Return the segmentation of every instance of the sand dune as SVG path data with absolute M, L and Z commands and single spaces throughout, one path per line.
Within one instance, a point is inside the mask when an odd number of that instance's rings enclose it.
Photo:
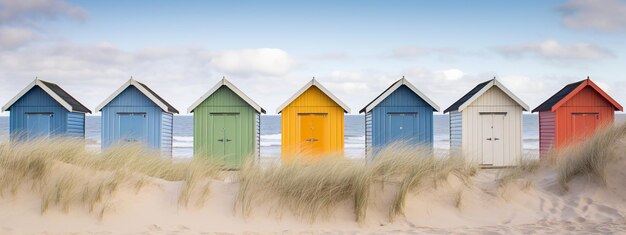
M 572 178 L 565 189 L 559 180 L 559 168 L 545 164 L 535 171 L 524 173 L 502 184 L 496 180 L 513 170 L 481 169 L 468 181 L 454 174 L 447 174 L 445 180 L 425 182 L 408 194 L 403 215 L 391 217 L 389 209 L 400 183 L 393 180 L 371 184 L 366 217 L 357 223 L 352 200 L 343 200 L 313 222 L 303 219 L 284 207 L 279 200 L 267 200 L 256 202 L 249 215 L 244 216 L 236 205 L 240 186 L 236 173 L 228 172 L 205 183 L 210 183 L 208 193 L 200 187 L 191 190 L 187 206 L 181 204 L 180 198 L 185 182 L 164 180 L 153 176 L 143 185 L 137 187 L 136 181 L 125 181 L 91 211 L 80 203 L 69 204 L 66 211 L 61 204 L 54 204 L 42 214 L 42 197 L 26 182 L 18 187 L 14 194 L 5 191 L 0 199 L 0 234 L 195 234 L 278 233 L 282 234 L 341 233 L 388 233 L 410 234 L 423 233 L 436 234 L 459 233 L 477 234 L 580 233 L 626 233 L 626 174 L 623 170 L 626 166 L 625 146 L 624 141 L 617 141 L 611 150 L 614 157 L 604 170 L 607 176 L 606 183 L 590 174 L 581 174 Z M 77 167 L 70 164 L 57 164 L 52 172 L 69 171 Z M 55 172 L 46 177 L 54 177 Z

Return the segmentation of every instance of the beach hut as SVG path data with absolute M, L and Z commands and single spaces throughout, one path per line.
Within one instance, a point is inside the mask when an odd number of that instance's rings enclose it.
M 216 159 L 223 162 L 227 167 L 237 167 L 248 157 L 254 156 L 258 157 L 260 153 L 260 115 L 266 111 L 230 82 L 226 79 L 222 79 L 213 87 L 188 108 L 188 112 L 194 114 L 194 153 L 196 157 L 206 157 Z
M 444 113 L 450 113 L 450 146 L 452 155 L 462 155 L 467 161 L 486 166 L 508 166 L 517 164 L 522 154 L 522 111 L 528 111 L 529 107 L 495 78 L 479 84 L 445 110 Z
M 16 140 L 28 140 L 56 136 L 85 138 L 85 113 L 90 113 L 92 112 L 56 84 L 44 81 L 39 79 L 36 79 L 22 90 L 1 109 L 4 111 L 10 111 L 10 122 L 9 126 L 11 139 Z
M 342 155 L 344 148 L 344 113 L 349 113 L 350 109 L 316 80 L 313 79 L 303 87 L 285 102 L 277 108 L 277 113 L 281 113 L 281 120 L 282 136 L 281 140 L 282 156 L 283 160 L 289 160 L 296 156 L 312 158 L 313 160 L 325 155 Z
M 381 148 L 390 143 L 400 141 L 404 143 L 414 144 L 418 144 L 430 149 L 433 147 L 433 112 L 439 112 L 440 107 L 431 100 L 407 80 L 404 77 L 394 83 L 363 108 L 359 113 L 365 113 L 366 145 L 366 156 L 370 157 Z
M 559 91 L 532 111 L 533 112 L 539 112 L 540 156 L 544 158 L 551 148 L 558 148 L 571 143 L 579 141 L 594 133 L 597 128 L 610 123 L 614 122 L 614 113 L 616 110 L 623 111 L 623 107 L 619 104 L 600 88 L 591 80 L 587 79 L 566 85 Z
M 95 109 L 102 112 L 101 121 L 101 144 L 103 149 L 115 144 L 134 143 L 142 144 L 150 148 L 159 150 L 165 156 L 171 156 L 172 152 L 173 132 L 173 114 L 178 113 L 176 109 L 168 103 L 147 86 L 131 78 L 112 94 Z

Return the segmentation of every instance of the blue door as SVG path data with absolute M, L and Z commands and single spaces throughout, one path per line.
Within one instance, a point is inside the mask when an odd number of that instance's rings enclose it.
M 52 114 L 50 113 L 26 113 L 26 127 L 27 139 L 30 140 L 38 138 L 42 138 L 49 137 L 50 135 L 51 120 Z
M 119 121 L 119 138 L 122 143 L 136 143 L 134 142 L 143 143 L 147 143 L 147 139 L 146 126 L 147 125 L 145 113 L 118 113 Z
M 412 142 L 416 140 L 417 126 L 417 113 L 388 113 L 387 132 L 387 137 L 388 143 L 399 141 L 406 142 Z

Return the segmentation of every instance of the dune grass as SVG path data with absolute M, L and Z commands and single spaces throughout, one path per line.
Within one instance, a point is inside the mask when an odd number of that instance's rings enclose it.
M 622 141 L 626 136 L 626 123 L 620 125 L 607 127 L 600 129 L 591 137 L 579 144 L 570 146 L 564 149 L 554 156 L 557 165 L 558 179 L 561 186 L 567 191 L 567 183 L 577 176 L 586 175 L 590 176 L 598 180 L 602 183 L 606 185 L 606 167 L 620 157 L 623 157 L 623 153 L 615 151 Z
M 363 222 L 367 216 L 368 206 L 372 204 L 370 194 L 374 191 L 391 194 L 391 201 L 386 203 L 390 220 L 403 215 L 409 195 L 436 189 L 454 176 L 469 187 L 472 178 L 478 171 L 478 166 L 466 163 L 462 157 L 435 157 L 431 149 L 424 149 L 402 143 L 396 143 L 378 151 L 370 162 L 353 161 L 338 157 L 328 157 L 315 162 L 295 160 L 281 165 L 262 166 L 252 160 L 244 163 L 236 174 L 239 187 L 235 202 L 235 211 L 248 217 L 255 207 L 263 205 L 278 205 L 277 212 L 289 211 L 299 218 L 311 222 L 330 215 L 339 207 L 348 206 L 352 208 L 356 221 Z M 41 198 L 41 213 L 56 208 L 66 212 L 75 207 L 82 207 L 101 218 L 114 206 L 111 199 L 120 191 L 129 189 L 137 192 L 159 180 L 181 182 L 177 205 L 183 207 L 192 206 L 201 207 L 210 193 L 211 181 L 222 177 L 222 167 L 219 163 L 201 159 L 179 162 L 161 158 L 158 153 L 138 146 L 120 146 L 111 148 L 101 153 L 86 151 L 82 141 L 69 139 L 49 139 L 30 142 L 15 142 L 0 144 L 0 197 L 14 195 L 22 190 L 29 191 Z M 570 180 L 579 175 L 591 175 L 606 182 L 605 167 L 620 156 L 614 149 L 622 138 L 626 137 L 626 124 L 617 127 L 602 129 L 593 137 L 577 146 L 559 152 L 555 158 L 559 181 L 565 188 Z M 499 174 L 495 184 L 502 186 L 514 181 L 524 179 L 541 167 L 539 161 L 521 161 L 518 167 L 506 169 Z M 452 194 L 454 207 L 460 208 L 463 204 L 463 189 L 459 189 Z M 374 185 L 382 187 L 373 189 Z
M 236 209 L 245 216 L 249 215 L 255 205 L 266 203 L 271 201 L 286 208 L 299 218 L 312 222 L 321 217 L 325 217 L 332 213 L 336 206 L 342 203 L 351 203 L 357 222 L 363 222 L 367 213 L 367 207 L 370 202 L 370 189 L 374 183 L 381 183 L 386 186 L 380 190 L 394 190 L 394 198 L 389 209 L 390 219 L 403 214 L 407 195 L 424 185 L 428 188 L 433 188 L 436 184 L 446 180 L 450 174 L 456 175 L 468 182 L 471 175 L 475 174 L 477 168 L 466 165 L 462 159 L 452 157 L 444 158 L 436 158 L 432 155 L 432 151 L 399 143 L 390 145 L 379 151 L 372 161 L 367 164 L 363 162 L 355 162 L 340 158 L 325 158 L 315 163 L 295 161 L 279 166 L 274 165 L 264 168 L 252 163 L 245 164 L 239 175 L 240 188 L 236 199 Z
M 536 159 L 521 159 L 517 165 L 512 167 L 503 169 L 499 171 L 497 176 L 496 183 L 498 187 L 503 187 L 519 179 L 523 178 L 536 172 L 541 166 L 541 162 Z
M 208 193 L 207 189 L 211 179 L 218 177 L 221 165 L 207 160 L 196 160 L 185 162 L 175 162 L 170 159 L 161 158 L 158 153 L 138 146 L 117 146 L 101 153 L 86 152 L 83 141 L 74 139 L 44 139 L 27 142 L 13 142 L 0 144 L 0 196 L 7 196 L 11 194 L 16 194 L 21 187 L 28 187 L 41 198 L 41 212 L 44 213 L 52 207 L 59 207 L 66 212 L 73 206 L 81 206 L 96 214 L 101 218 L 111 206 L 108 201 L 121 188 L 128 188 L 138 192 L 144 187 L 151 184 L 153 180 L 158 179 L 173 181 L 183 181 L 179 201 L 180 205 L 186 206 L 197 187 L 202 189 L 198 201 L 202 202 Z

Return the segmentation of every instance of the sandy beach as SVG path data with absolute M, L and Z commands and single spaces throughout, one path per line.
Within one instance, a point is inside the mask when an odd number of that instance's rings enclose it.
M 391 214 L 390 209 L 404 181 L 391 178 L 382 181 L 374 179 L 368 189 L 365 214 L 360 220 L 356 217 L 354 201 L 341 199 L 334 204 L 312 203 L 323 208 L 315 214 L 315 219 L 311 220 L 288 201 L 293 195 L 271 194 L 256 197 L 255 193 L 272 190 L 263 188 L 247 192 L 254 200 L 249 200 L 248 213 L 241 209 L 242 182 L 263 182 L 243 179 L 239 174 L 250 174 L 250 170 L 222 172 L 206 170 L 196 171 L 212 177 L 187 177 L 182 180 L 164 180 L 176 176 L 148 177 L 140 173 L 156 174 L 135 166 L 136 171 L 91 171 L 84 162 L 69 159 L 49 161 L 45 177 L 37 178 L 21 177 L 22 181 L 7 181 L 11 159 L 5 154 L 37 154 L 39 150 L 24 150 L 19 146 L 3 147 L 2 165 L 3 175 L 0 203 L 0 234 L 273 234 L 369 234 L 373 233 L 428 234 L 464 233 L 471 234 L 534 234 L 557 233 L 619 234 L 626 232 L 626 174 L 623 170 L 626 165 L 626 158 L 622 153 L 626 148 L 625 139 L 611 140 L 606 136 L 595 137 L 576 151 L 585 153 L 603 143 L 611 146 L 602 146 L 610 156 L 597 161 L 606 161 L 601 174 L 579 172 L 563 181 L 563 164 L 534 163 L 517 168 L 495 169 L 477 169 L 472 173 L 464 174 L 462 168 L 436 171 L 436 177 L 425 176 L 406 196 L 401 213 Z M 107 187 L 116 183 L 108 193 L 101 194 L 89 203 L 91 194 L 85 189 L 101 178 Z M 300 168 L 304 176 L 315 171 L 315 165 L 305 165 Z M 583 153 L 570 158 L 587 159 Z M 325 181 L 312 179 L 301 181 L 320 183 Z M 124 166 L 143 163 L 125 162 Z M 66 187 L 65 192 L 54 187 Z M 35 161 L 31 161 L 28 166 L 32 168 Z M 296 178 L 289 182 L 302 182 Z M 286 167 L 276 167 L 277 172 Z M 21 182 L 13 185 L 6 182 Z M 606 176 L 603 183 L 602 174 Z

